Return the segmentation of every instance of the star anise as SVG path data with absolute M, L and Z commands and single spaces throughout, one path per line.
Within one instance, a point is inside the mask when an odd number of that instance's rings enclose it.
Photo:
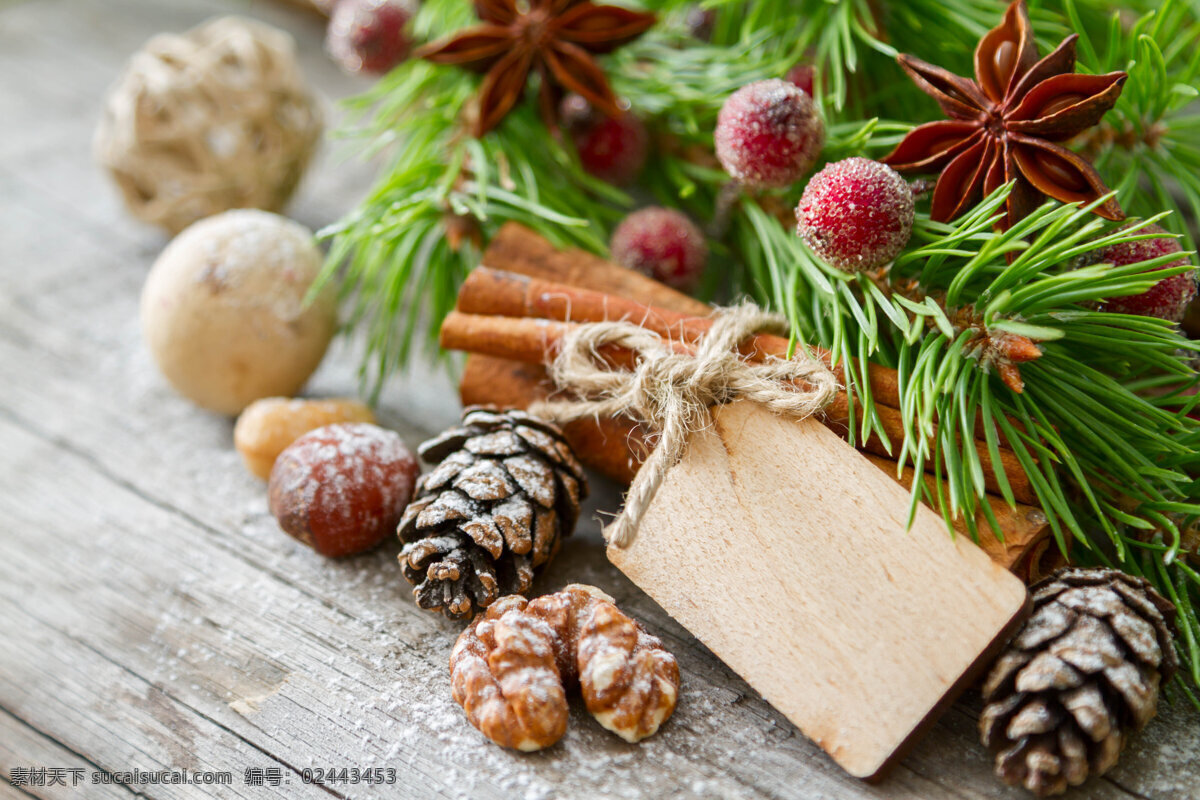
M 540 74 L 539 107 L 548 124 L 553 125 L 556 106 L 562 90 L 576 92 L 609 117 L 622 113 L 605 74 L 592 55 L 610 52 L 643 34 L 655 21 L 655 15 L 619 7 L 572 0 L 475 0 L 474 5 L 482 24 L 462 30 L 451 37 L 420 48 L 415 55 L 434 63 L 455 65 L 486 74 L 480 89 L 473 133 L 479 137 L 496 126 L 521 99 L 531 71 Z
M 931 215 L 935 221 L 951 221 L 1009 180 L 1014 182 L 1001 228 L 1010 226 L 1033 211 L 1045 195 L 1063 202 L 1090 202 L 1110 192 L 1087 159 L 1059 144 L 1095 125 L 1119 97 L 1127 76 L 1123 71 L 1096 75 L 1074 74 L 1077 35 L 1068 36 L 1053 52 L 1040 60 L 1024 0 L 1017 0 L 1008 7 L 1001 24 L 983 37 L 975 52 L 975 80 L 961 77 L 909 55 L 900 55 L 898 61 L 921 90 L 933 97 L 950 119 L 923 124 L 912 130 L 883 162 L 902 172 L 940 173 L 933 193 Z M 1107 219 L 1123 219 L 1124 213 L 1111 198 L 1094 210 Z

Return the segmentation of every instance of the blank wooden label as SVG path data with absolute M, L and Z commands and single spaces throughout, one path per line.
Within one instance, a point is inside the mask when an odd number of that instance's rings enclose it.
M 1028 606 L 1025 586 L 964 537 L 952 538 L 939 516 L 921 505 L 913 528 L 906 530 L 909 494 L 820 423 L 779 418 L 747 401 L 716 409 L 713 427 L 695 435 L 683 461 L 671 470 L 629 549 L 608 548 L 608 558 L 852 775 L 875 780 L 897 761 L 922 727 L 944 708 L 1021 620 Z

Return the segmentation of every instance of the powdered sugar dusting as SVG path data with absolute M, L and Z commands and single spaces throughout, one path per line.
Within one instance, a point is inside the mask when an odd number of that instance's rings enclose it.
M 915 213 L 913 193 L 902 177 L 888 166 L 865 158 L 855 157 L 827 165 L 811 179 L 796 210 L 799 234 L 818 257 L 836 268 L 853 272 L 879 267 L 894 259 L 909 240 Z
M 824 125 L 809 95 L 794 84 L 781 79 L 768 79 L 744 86 L 728 98 L 719 113 L 715 133 L 716 155 L 727 172 L 744 185 L 755 187 L 784 187 L 796 182 L 813 166 L 824 143 Z
M 279 320 L 292 321 L 302 318 L 309 307 L 304 302 L 309 287 L 319 272 L 324 259 L 310 231 L 301 224 L 276 214 L 255 209 L 234 209 L 198 222 L 175 238 L 159 260 L 184 259 L 192 265 L 194 280 L 220 292 L 228 303 L 240 303 L 250 307 L 268 307 Z M 322 307 L 333 299 L 330 295 L 322 300 Z

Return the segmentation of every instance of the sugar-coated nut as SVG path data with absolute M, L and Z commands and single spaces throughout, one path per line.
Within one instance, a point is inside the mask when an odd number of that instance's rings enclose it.
M 270 472 L 269 507 L 284 531 L 328 557 L 352 555 L 370 549 L 395 532 L 400 518 L 412 496 L 419 469 L 416 459 L 398 434 L 368 423 L 339 423 L 318 428 L 300 437 L 282 452 Z
M 344 422 L 375 422 L 374 414 L 364 403 L 350 399 L 293 399 L 281 397 L 272 397 L 255 401 L 242 412 L 237 421 L 234 431 L 234 443 L 250 472 L 265 480 L 269 478 L 273 466 L 280 453 L 303 434 L 326 425 Z
M 513 594 L 494 603 L 459 636 L 450 659 L 453 698 L 464 708 L 469 721 L 496 744 L 528 752 L 551 746 L 565 733 L 568 715 L 567 689 L 579 686 L 590 714 L 604 727 L 632 743 L 654 734 L 676 706 L 680 679 L 677 662 L 658 640 L 615 606 L 611 597 L 595 587 L 573 583 L 561 591 L 529 601 Z
M 141 296 L 141 319 L 144 338 L 161 371 L 175 389 L 198 405 L 224 414 L 237 414 L 257 398 L 295 395 L 319 364 L 336 330 L 336 294 L 330 289 L 308 299 L 307 295 L 322 266 L 323 257 L 309 230 L 295 222 L 265 211 L 238 209 L 199 221 L 185 230 L 166 247 L 149 273 Z

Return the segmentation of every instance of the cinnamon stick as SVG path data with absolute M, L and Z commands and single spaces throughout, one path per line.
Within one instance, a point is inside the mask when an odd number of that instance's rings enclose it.
M 552 360 L 561 341 L 577 324 L 536 318 L 516 318 L 471 314 L 455 311 L 446 316 L 441 329 L 441 347 L 541 365 Z M 1024 503 L 1036 503 L 1036 495 L 1014 454 L 1009 451 L 999 450 L 1000 462 L 1017 501 Z M 842 436 L 852 421 L 849 399 L 843 391 L 826 407 L 821 422 Z M 905 434 L 902 418 L 899 410 L 881 405 L 877 410 L 881 426 L 893 444 L 903 441 Z M 999 493 L 999 483 L 986 444 L 975 441 L 988 490 Z M 622 348 L 608 347 L 599 354 L 613 366 L 631 368 L 636 360 L 635 354 Z M 884 442 L 873 436 L 860 444 L 861 449 L 886 457 L 890 454 Z M 692 344 L 675 338 L 670 344 L 680 353 L 692 352 Z M 860 420 L 861 409 L 855 406 L 854 423 Z
M 658 307 L 694 316 L 707 316 L 713 310 L 709 305 L 638 272 L 621 267 L 598 256 L 576 249 L 559 249 L 537 233 L 515 222 L 507 222 L 490 241 L 482 259 L 483 265 L 492 268 L 639 300 Z
M 564 286 L 607 294 L 628 302 L 636 297 L 638 308 L 624 307 L 631 320 L 641 320 L 649 307 L 665 320 L 677 321 L 678 315 L 704 318 L 713 311 L 710 306 L 651 279 L 580 250 L 559 249 L 538 234 L 517 223 L 508 223 L 493 237 L 482 260 L 488 267 L 526 276 L 556 287 Z M 523 407 L 551 390 L 542 366 L 471 354 L 467 361 L 461 388 L 464 403 L 493 403 Z M 564 426 L 570 440 L 592 468 L 623 483 L 631 480 L 639 464 L 637 457 L 646 446 L 629 420 L 577 420 Z M 1039 508 L 1022 504 L 1013 512 L 1000 498 L 988 497 L 1008 543 L 1032 542 L 1021 551 L 1020 561 L 1011 568 L 1028 581 L 1054 561 L 1057 552 Z M 873 364 L 870 375 L 874 398 L 880 407 L 892 405 L 897 396 L 886 387 L 897 386 L 895 372 Z M 896 462 L 887 459 L 886 450 L 876 439 L 864 448 L 877 454 L 878 463 L 894 475 Z M 584 307 L 576 297 L 569 316 L 545 312 L 543 316 L 557 316 L 566 321 L 582 321 Z M 537 303 L 528 307 L 522 298 L 520 316 L 539 315 Z M 488 313 L 501 313 L 500 304 L 514 301 L 512 296 L 502 299 Z M 1018 466 L 1005 465 L 1010 477 L 1023 474 Z M 481 308 L 471 299 L 463 307 L 460 297 L 460 310 Z M 1026 522 L 1030 535 L 1020 534 L 1021 520 Z M 982 423 L 976 422 L 977 437 L 983 438 Z M 981 520 L 979 530 L 989 530 Z M 661 312 L 674 312 L 675 318 Z M 911 482 L 911 470 L 905 474 Z
M 999 497 L 988 495 L 985 499 L 990 505 L 1004 536 L 1003 542 L 992 531 L 983 512 L 978 512 L 976 519 L 980 547 L 995 561 L 1027 580 L 1040 574 L 1040 561 L 1052 543 L 1047 519 L 1037 507 L 1021 504 L 1012 509 Z M 467 360 L 460 387 L 463 405 L 480 404 L 525 407 L 550 395 L 555 390 L 542 366 L 482 355 L 474 354 Z M 565 425 L 564 431 L 578 454 L 589 467 L 622 484 L 631 482 L 641 462 L 639 456 L 648 450 L 637 423 L 627 419 L 605 418 L 576 420 Z M 895 461 L 875 455 L 866 455 L 871 462 L 906 487 L 911 486 L 913 470 L 907 466 L 899 476 Z M 965 520 L 955 520 L 954 527 L 959 534 L 967 535 Z M 933 489 L 936 479 L 927 474 L 923 479 Z
M 594 322 L 612 320 L 627 320 L 665 337 L 695 343 L 705 336 L 713 324 L 710 318 L 641 302 L 627 297 L 570 285 L 560 282 L 481 266 L 471 272 L 461 286 L 456 307 L 460 312 L 522 318 L 528 317 L 569 322 Z M 897 371 L 875 364 L 868 364 L 869 379 L 873 400 L 896 409 L 900 406 L 900 396 Z M 752 360 L 761 360 L 769 356 L 787 357 L 790 342 L 783 337 L 761 333 L 748 338 L 740 347 L 742 354 Z M 810 351 L 833 371 L 840 383 L 845 383 L 845 371 L 829 351 L 813 346 Z
M 541 365 L 472 353 L 466 361 L 460 384 L 460 395 L 463 405 L 490 405 L 524 408 L 549 396 L 555 389 Z M 639 468 L 647 448 L 634 420 L 607 417 L 578 419 L 561 425 L 574 451 L 585 465 L 612 480 L 623 485 L 631 483 Z

